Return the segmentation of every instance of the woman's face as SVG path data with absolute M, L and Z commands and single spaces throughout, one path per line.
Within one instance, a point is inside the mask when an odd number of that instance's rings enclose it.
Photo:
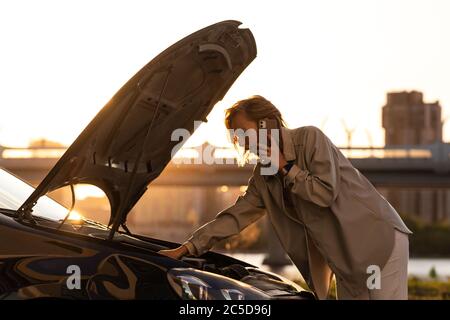
M 231 129 L 235 131 L 251 132 L 252 130 L 255 134 L 256 139 L 257 138 L 258 128 L 256 121 L 255 121 L 248 119 L 248 118 L 244 112 L 238 112 L 233 118 L 231 122 Z M 250 149 L 250 140 L 248 136 L 245 137 L 245 143 L 244 145 L 243 139 L 239 139 L 235 134 L 233 137 L 233 142 L 236 143 L 238 142 L 240 146 L 245 148 L 246 151 Z

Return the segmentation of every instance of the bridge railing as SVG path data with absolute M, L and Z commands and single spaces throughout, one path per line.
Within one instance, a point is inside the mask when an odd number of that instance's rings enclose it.
M 387 165 L 393 161 L 398 165 L 401 160 L 404 164 L 413 163 L 419 164 L 427 168 L 432 168 L 437 171 L 450 172 L 450 143 L 436 143 L 427 145 L 405 145 L 378 147 L 339 147 L 345 156 L 360 163 L 363 161 L 369 165 L 376 161 L 378 166 L 381 160 Z M 66 147 L 29 147 L 25 148 L 9 147 L 0 146 L 0 159 L 59 159 L 66 150 Z M 224 163 L 231 163 L 237 157 L 234 148 L 218 147 L 206 144 L 201 146 L 181 149 L 175 157 L 177 161 L 183 158 L 190 158 L 193 162 L 200 157 L 205 157 L 205 154 L 210 155 L 214 158 L 219 159 L 228 159 Z M 219 161 L 214 163 L 221 163 Z
M 64 153 L 68 149 L 65 147 L 28 147 L 24 148 L 20 147 L 8 147 L 0 146 L 0 158 L 9 159 L 34 158 L 60 158 Z
M 360 159 L 365 158 L 378 158 L 382 159 L 393 158 L 399 158 L 403 159 L 407 158 L 418 159 L 428 159 L 433 157 L 432 147 L 425 147 L 411 146 L 409 147 L 351 147 L 353 148 L 341 147 L 340 149 L 346 157 L 351 158 L 356 158 Z

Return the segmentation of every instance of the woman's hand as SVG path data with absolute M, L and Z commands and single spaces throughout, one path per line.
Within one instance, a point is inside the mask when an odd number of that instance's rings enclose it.
M 270 142 L 269 146 L 265 145 L 261 145 L 258 147 L 264 150 L 265 151 L 265 155 L 269 158 L 270 158 L 272 164 L 274 164 L 275 163 L 278 167 L 278 171 L 282 169 L 287 163 L 287 162 L 279 146 L 271 136 L 268 132 L 267 137 L 267 138 Z
M 186 246 L 184 245 L 182 245 L 177 248 L 173 249 L 163 250 L 158 251 L 157 253 L 167 256 L 174 259 L 179 259 L 183 256 L 189 253 L 189 252 Z

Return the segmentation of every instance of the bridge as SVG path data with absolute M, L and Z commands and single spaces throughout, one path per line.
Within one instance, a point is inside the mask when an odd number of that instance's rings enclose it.
M 450 143 L 436 143 L 429 145 L 406 145 L 391 147 L 365 147 L 339 148 L 347 156 L 353 165 L 377 187 L 440 188 L 450 188 Z M 177 186 L 239 186 L 246 185 L 253 169 L 253 165 L 237 166 L 236 160 L 233 156 L 234 149 L 214 147 L 205 144 L 199 147 L 182 149 L 181 156 L 177 155 L 152 185 Z M 0 166 L 12 172 L 35 185 L 40 182 L 66 149 L 62 147 L 50 148 L 31 147 L 27 148 L 12 148 L 0 146 Z M 206 149 L 214 157 L 211 164 L 199 163 Z
M 442 143 L 437 143 L 430 145 L 405 145 L 393 147 L 357 147 L 340 149 L 349 159 L 353 165 L 371 181 L 376 187 L 439 188 L 450 188 L 450 144 Z M 217 186 L 245 186 L 253 170 L 253 165 L 237 166 L 233 149 L 219 148 L 205 144 L 196 148 L 186 148 L 181 150 L 181 154 L 176 156 L 163 172 L 152 184 L 158 186 L 201 186 L 204 193 Z M 32 184 L 37 185 L 54 165 L 66 149 L 62 148 L 9 148 L 0 146 L 0 167 L 7 169 Z M 282 265 L 290 264 L 273 230 L 266 220 L 264 233 L 268 240 L 268 250 L 264 263 L 274 267 Z M 211 164 L 204 164 L 200 163 L 205 151 L 213 155 Z M 215 197 L 205 197 L 206 201 L 205 207 L 210 211 L 214 206 Z

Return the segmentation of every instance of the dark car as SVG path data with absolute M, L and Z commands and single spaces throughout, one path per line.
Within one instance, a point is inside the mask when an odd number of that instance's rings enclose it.
M 154 179 L 158 177 L 170 160 L 173 148 L 181 143 L 170 138 L 174 129 L 183 128 L 193 132 L 195 120 L 205 120 L 211 109 L 225 94 L 235 80 L 256 56 L 256 45 L 250 30 L 239 28 L 240 21 L 224 21 L 195 32 L 167 49 L 146 65 L 122 87 L 76 139 L 36 189 L 4 170 L 0 170 L 0 299 L 32 299 L 43 298 L 78 299 L 313 299 L 314 295 L 288 280 L 222 254 L 209 252 L 199 257 L 186 257 L 178 261 L 157 253 L 160 249 L 176 248 L 179 244 L 133 234 L 126 226 L 127 215 Z M 48 192 L 68 186 L 72 189 L 72 209 L 75 199 L 73 186 L 80 183 L 95 185 L 104 191 L 110 203 L 111 215 L 108 226 L 87 219 L 71 217 L 71 208 L 64 207 L 47 196 Z

